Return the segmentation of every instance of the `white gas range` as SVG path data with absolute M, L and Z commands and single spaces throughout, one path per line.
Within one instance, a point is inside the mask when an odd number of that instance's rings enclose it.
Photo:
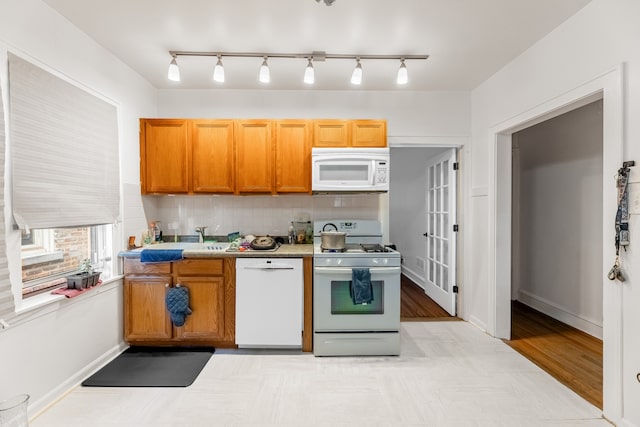
M 401 257 L 398 251 L 382 245 L 382 235 L 380 222 L 373 220 L 324 220 L 314 222 L 314 356 L 400 355 L 400 269 Z M 347 232 L 345 251 L 326 251 L 321 248 L 321 232 L 332 230 Z M 360 286 L 364 286 L 368 299 L 362 300 L 357 297 Z

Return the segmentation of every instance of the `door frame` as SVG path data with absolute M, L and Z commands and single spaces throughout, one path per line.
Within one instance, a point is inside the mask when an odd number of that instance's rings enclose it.
M 455 233 L 456 243 L 456 270 L 455 274 L 459 291 L 456 298 L 456 312 L 458 317 L 465 318 L 466 314 L 464 299 L 465 295 L 465 260 L 470 258 L 472 254 L 468 253 L 470 246 L 468 242 L 470 235 L 466 233 L 468 201 L 471 193 L 471 159 L 470 136 L 388 136 L 388 145 L 390 149 L 409 148 L 441 148 L 456 149 L 457 161 L 459 165 L 456 187 L 456 213 L 459 232 Z M 386 216 L 383 221 L 386 225 L 385 235 L 389 235 L 388 225 L 390 219 Z M 389 212 L 387 205 L 385 210 Z
M 603 415 L 612 420 L 619 420 L 622 415 L 622 355 L 622 285 L 607 280 L 606 274 L 615 257 L 615 251 L 611 243 L 617 203 L 613 179 L 623 160 L 623 67 L 621 65 L 577 87 L 516 116 L 490 129 L 489 182 L 489 238 L 487 244 L 489 263 L 488 332 L 495 337 L 509 339 L 511 334 L 511 226 L 512 134 L 521 130 L 585 105 L 599 99 L 603 99 L 603 252 L 602 268 L 603 300 Z

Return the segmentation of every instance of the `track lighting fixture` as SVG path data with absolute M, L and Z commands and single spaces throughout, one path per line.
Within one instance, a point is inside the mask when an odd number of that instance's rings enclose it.
M 213 80 L 217 82 L 224 82 L 225 80 L 224 70 L 220 55 L 218 55 L 217 58 L 217 62 L 215 66 L 213 76 Z
M 261 65 L 259 72 L 259 81 L 262 83 L 269 83 L 270 81 L 270 71 L 267 62 L 267 56 L 264 56 L 264 59 Z
M 172 81 L 179 82 L 180 80 L 180 75 L 178 65 L 176 59 L 176 55 L 172 55 L 172 60 L 169 66 L 168 73 L 168 79 Z
M 168 72 L 168 79 L 176 82 L 180 81 L 180 74 L 177 62 L 177 56 L 199 56 L 218 57 L 213 74 L 213 80 L 217 82 L 225 82 L 225 75 L 221 57 L 263 58 L 258 75 L 260 83 L 270 83 L 270 72 L 267 60 L 271 58 L 304 59 L 308 61 L 305 69 L 303 81 L 306 84 L 313 84 L 315 80 L 315 72 L 313 62 L 324 61 L 328 59 L 347 59 L 356 60 L 356 65 L 351 77 L 351 83 L 359 86 L 362 82 L 362 69 L 361 60 L 400 60 L 400 67 L 397 73 L 396 81 L 398 85 L 405 85 L 409 82 L 405 60 L 427 60 L 429 55 L 364 55 L 342 54 L 330 54 L 320 51 L 316 51 L 309 53 L 263 53 L 241 52 L 208 52 L 186 51 L 170 51 L 171 59 Z
M 400 85 L 404 85 L 408 83 L 408 75 L 406 66 L 404 60 L 405 62 L 404 58 L 401 58 L 401 64 L 397 74 L 397 84 Z
M 356 66 L 353 71 L 351 78 L 351 83 L 355 85 L 360 85 L 362 81 L 362 67 L 360 63 L 360 58 L 356 58 Z
M 315 80 L 313 64 L 312 63 L 313 57 L 308 58 L 308 62 L 307 66 L 305 70 L 303 81 L 307 84 L 313 84 Z

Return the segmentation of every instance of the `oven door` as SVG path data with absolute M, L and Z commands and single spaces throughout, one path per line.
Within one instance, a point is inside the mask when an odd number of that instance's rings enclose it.
M 354 304 L 351 297 L 350 289 L 352 277 L 352 269 L 343 267 L 314 267 L 314 331 L 319 332 L 353 332 L 398 331 L 400 327 L 400 267 L 369 268 L 373 290 L 373 300 L 369 305 Z

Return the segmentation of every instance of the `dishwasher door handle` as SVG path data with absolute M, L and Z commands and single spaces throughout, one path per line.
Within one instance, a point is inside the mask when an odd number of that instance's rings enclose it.
M 295 267 L 284 265 L 280 265 L 265 264 L 261 265 L 249 266 L 244 267 L 244 269 L 251 270 L 293 270 L 294 268 Z

